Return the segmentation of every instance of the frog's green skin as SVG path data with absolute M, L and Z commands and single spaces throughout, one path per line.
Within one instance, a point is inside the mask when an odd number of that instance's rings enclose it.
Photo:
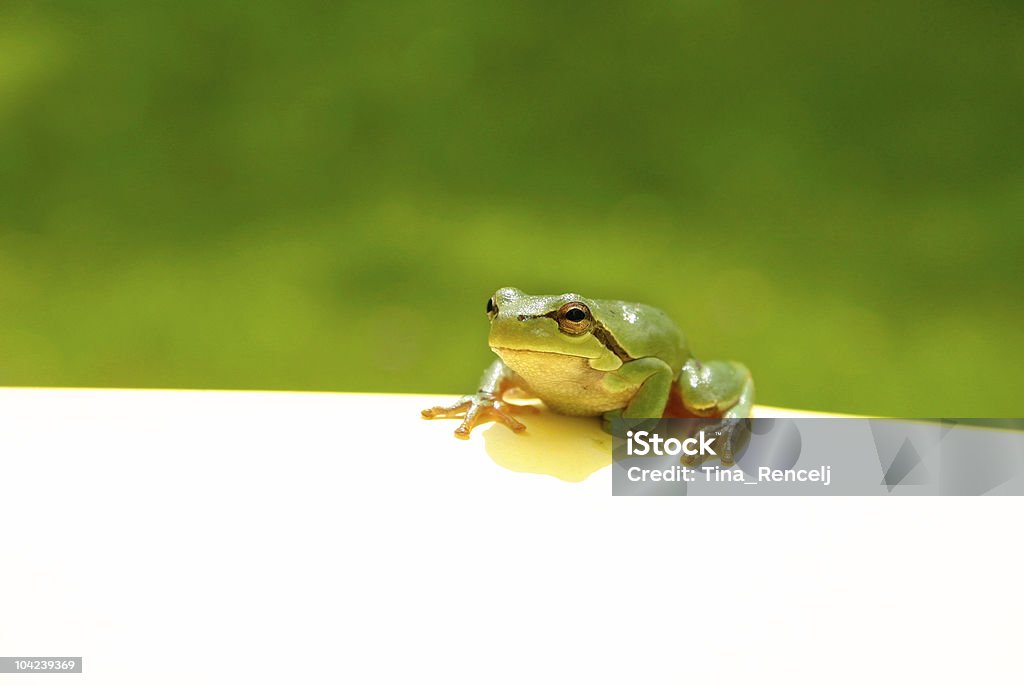
M 505 391 L 516 386 L 533 394 L 556 412 L 569 415 L 602 416 L 606 430 L 615 417 L 652 418 L 664 415 L 733 418 L 748 416 L 753 400 L 754 384 L 747 368 L 737 362 L 700 362 L 692 356 L 681 331 L 665 313 L 647 305 L 609 300 L 593 300 L 574 293 L 532 297 L 512 287 L 499 289 L 487 304 L 490 323 L 489 345 L 499 357 L 484 373 L 479 391 L 451 405 L 422 411 L 426 418 L 466 415 L 455 436 L 466 438 L 477 423 L 494 418 L 518 432 L 526 428 L 509 414 L 513 407 L 501 399 Z

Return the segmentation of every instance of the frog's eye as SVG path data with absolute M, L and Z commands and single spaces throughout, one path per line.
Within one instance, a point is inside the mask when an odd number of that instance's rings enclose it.
M 498 314 L 498 310 L 493 298 L 490 298 L 487 303 L 487 314 L 491 319 Z
M 576 302 L 571 302 L 562 306 L 558 311 L 556 315 L 560 330 L 564 333 L 572 335 L 578 335 L 586 332 L 592 326 L 592 318 L 589 308 L 584 303 Z

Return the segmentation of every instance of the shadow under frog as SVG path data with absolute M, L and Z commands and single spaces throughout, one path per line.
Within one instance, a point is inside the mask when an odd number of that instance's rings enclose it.
M 543 407 L 537 412 L 528 414 L 528 430 L 513 433 L 500 423 L 491 424 L 482 433 L 487 454 L 499 466 L 518 472 L 550 475 L 568 482 L 581 482 L 597 471 L 612 463 L 612 436 L 601 429 L 601 422 L 592 417 L 575 417 L 556 414 Z

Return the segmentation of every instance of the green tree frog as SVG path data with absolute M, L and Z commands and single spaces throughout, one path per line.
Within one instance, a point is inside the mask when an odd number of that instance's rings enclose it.
M 499 358 L 484 371 L 478 391 L 448 405 L 422 410 L 425 418 L 463 417 L 455 437 L 468 438 L 473 428 L 484 421 L 497 420 L 517 433 L 527 428 L 511 415 L 516 407 L 502 399 L 506 392 L 516 387 L 543 401 L 553 411 L 567 415 L 602 416 L 606 431 L 614 418 L 700 417 L 726 419 L 748 417 L 755 389 L 750 373 L 741 363 L 725 361 L 701 362 L 692 356 L 682 332 L 664 312 L 648 305 L 610 300 L 591 300 L 575 293 L 533 296 L 509 286 L 498 290 L 487 302 L 487 315 L 490 321 L 489 345 Z

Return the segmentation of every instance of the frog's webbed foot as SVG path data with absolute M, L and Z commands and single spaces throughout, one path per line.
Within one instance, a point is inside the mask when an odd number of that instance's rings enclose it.
M 457 438 L 468 439 L 473 428 L 482 423 L 489 421 L 498 421 L 517 433 L 524 431 L 527 427 L 511 415 L 527 412 L 537 412 L 536 408 L 529 406 L 520 406 L 505 402 L 493 394 L 481 391 L 475 394 L 466 395 L 450 405 L 430 408 L 422 410 L 422 416 L 428 419 L 439 418 L 464 417 L 462 422 L 454 433 Z
M 751 432 L 751 422 L 748 418 L 723 416 L 724 417 L 685 417 L 686 429 L 682 438 L 698 437 L 701 433 L 713 445 L 714 455 L 706 455 L 698 453 L 692 455 L 680 454 L 680 463 L 688 467 L 695 468 L 707 461 L 717 459 L 725 467 L 733 466 L 748 444 Z
M 715 437 L 715 443 L 718 447 L 718 459 L 724 467 L 731 467 L 736 463 L 736 459 L 742 456 L 744 450 L 751 439 L 751 420 L 743 418 L 725 418 L 712 423 L 703 429 L 706 435 L 711 435 Z

